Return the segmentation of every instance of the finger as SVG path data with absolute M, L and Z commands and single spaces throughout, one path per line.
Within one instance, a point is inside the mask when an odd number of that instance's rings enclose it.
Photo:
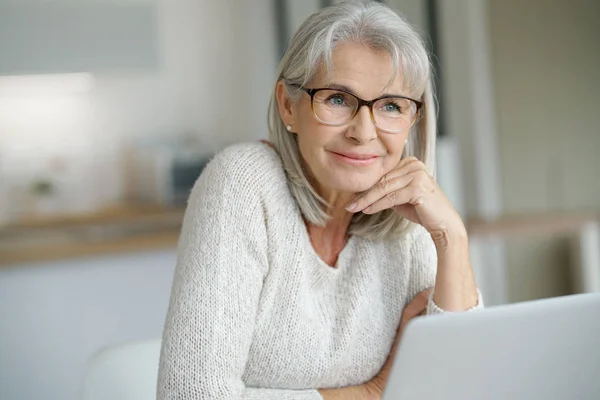
M 428 289 L 418 293 L 408 304 L 405 308 L 403 312 L 408 312 L 412 314 L 417 313 L 427 306 L 432 289 Z
M 382 177 L 378 184 L 356 199 L 346 209 L 350 212 L 358 212 L 362 210 L 393 191 L 408 185 L 412 180 L 420 176 L 427 177 L 428 182 L 431 176 L 428 171 L 425 165 L 413 156 L 401 161 L 398 167 Z M 412 177 L 409 179 L 405 178 L 408 176 Z
M 418 316 L 423 315 L 426 313 L 427 308 L 427 304 L 420 304 L 418 308 L 414 306 L 411 310 L 407 310 L 406 312 L 402 314 L 401 321 L 401 326 L 405 325 L 409 321 Z
M 404 309 L 401 320 L 401 327 L 403 326 L 416 316 L 423 315 L 426 311 L 429 300 L 429 297 L 432 289 L 428 289 L 417 294 L 413 299 Z
M 404 159 L 391 171 L 387 174 L 390 178 L 405 175 L 414 172 L 422 170 L 427 172 L 427 167 L 421 161 L 414 157 L 409 157 Z
M 409 185 L 414 178 L 412 175 L 405 175 L 396 178 L 383 180 L 361 197 L 356 199 L 354 203 L 348 206 L 347 210 L 351 212 L 359 212 L 391 193 L 395 192 Z
M 424 307 L 417 312 L 417 313 L 409 315 L 403 315 L 399 326 L 399 332 L 402 332 L 408 323 L 415 318 L 421 316 L 426 315 L 427 309 L 425 305 Z
M 424 196 L 423 191 L 417 188 L 409 186 L 403 188 L 389 193 L 362 210 L 363 213 L 368 214 L 374 214 L 380 211 L 396 206 L 396 205 L 411 204 L 415 206 L 420 206 L 424 204 Z
M 420 161 L 417 157 L 411 156 L 405 158 L 402 158 L 395 168 L 400 168 L 406 165 L 416 162 L 420 162 Z

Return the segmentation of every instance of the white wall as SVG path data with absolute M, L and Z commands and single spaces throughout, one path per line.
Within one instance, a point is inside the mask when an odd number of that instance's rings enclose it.
M 600 158 L 597 153 L 600 148 L 600 79 L 597 74 L 600 69 L 600 26 L 597 21 L 600 14 L 600 2 L 593 0 L 574 0 L 569 2 L 557 0 L 492 0 L 489 14 L 492 38 L 494 81 L 496 95 L 502 182 L 502 200 L 507 213 L 520 213 L 530 211 L 568 211 L 586 209 L 598 209 L 600 205 Z M 565 294 L 571 291 L 567 238 L 518 238 L 508 240 L 508 260 L 510 268 L 511 297 L 514 301 Z
M 172 250 L 109 257 L 23 265 L 0 269 L 0 400 L 79 400 L 87 361 L 91 355 L 105 346 L 129 341 L 161 337 L 176 260 L 176 251 Z
M 521 0 L 492 1 L 490 10 L 496 91 L 497 95 L 499 136 L 503 174 L 504 201 L 507 212 L 520 212 L 526 210 L 568 210 L 600 207 L 600 185 L 598 179 L 600 160 L 597 153 L 600 148 L 600 114 L 597 109 L 600 102 L 600 25 L 598 21 L 600 14 L 600 2 L 592 0 L 557 1 L 537 0 Z
M 305 0 L 301 1 L 293 0 L 287 0 L 285 3 L 287 23 L 288 23 L 289 35 L 290 39 L 303 22 L 311 15 L 316 12 L 321 8 L 321 0 Z
M 454 158 L 460 172 L 462 193 L 459 210 L 465 219 L 475 217 L 492 219 L 501 215 L 502 211 L 494 98 L 493 77 L 490 56 L 488 13 L 489 0 L 437 0 L 439 45 L 441 64 L 441 84 L 443 88 L 443 97 L 440 101 L 444 111 L 447 135 L 458 145 L 458 156 Z M 491 306 L 508 302 L 507 275 L 503 243 L 499 238 L 470 237 L 471 257 L 477 281 L 483 293 L 486 304 Z
M 408 21 L 417 29 L 426 36 L 428 36 L 429 32 L 427 12 L 427 4 L 426 0 L 387 0 L 385 3 L 405 16 Z

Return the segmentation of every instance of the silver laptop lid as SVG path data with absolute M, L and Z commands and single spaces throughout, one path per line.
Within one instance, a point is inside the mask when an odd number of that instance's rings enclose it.
M 452 400 L 456 399 L 515 400 L 600 400 L 600 294 L 585 294 L 500 306 L 473 312 L 418 318 L 407 326 L 385 391 L 384 400 Z

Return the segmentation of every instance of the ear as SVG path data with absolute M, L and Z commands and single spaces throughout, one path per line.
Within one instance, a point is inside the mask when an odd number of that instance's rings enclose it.
M 279 113 L 284 125 L 294 127 L 296 120 L 296 116 L 293 107 L 293 103 L 289 96 L 287 89 L 283 80 L 278 80 L 276 87 L 276 98 L 277 100 Z

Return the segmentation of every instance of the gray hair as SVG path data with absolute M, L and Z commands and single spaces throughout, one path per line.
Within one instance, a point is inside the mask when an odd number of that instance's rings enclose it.
M 425 104 L 420 119 L 412 127 L 403 157 L 415 156 L 425 164 L 431 172 L 435 172 L 434 157 L 436 134 L 436 107 L 431 74 L 431 65 L 429 56 L 421 37 L 402 16 L 385 5 L 374 1 L 347 1 L 323 9 L 309 17 L 299 28 L 292 38 L 279 66 L 277 81 L 284 80 L 289 97 L 296 102 L 302 93 L 297 85 L 304 87 L 315 75 L 320 66 L 324 65 L 328 74 L 332 71 L 332 55 L 337 43 L 359 43 L 374 49 L 387 52 L 391 58 L 394 72 L 390 84 L 398 72 L 402 70 L 404 88 L 415 98 L 421 99 Z M 331 218 L 327 213 L 328 205 L 319 195 L 311 184 L 303 167 L 296 134 L 288 132 L 280 117 L 275 89 L 272 94 L 269 107 L 269 139 L 278 151 L 288 178 L 290 189 L 307 221 L 323 227 Z M 412 224 L 392 210 L 388 209 L 372 215 L 357 213 L 353 218 L 350 228 L 351 234 L 374 240 L 384 240 L 402 236 Z

